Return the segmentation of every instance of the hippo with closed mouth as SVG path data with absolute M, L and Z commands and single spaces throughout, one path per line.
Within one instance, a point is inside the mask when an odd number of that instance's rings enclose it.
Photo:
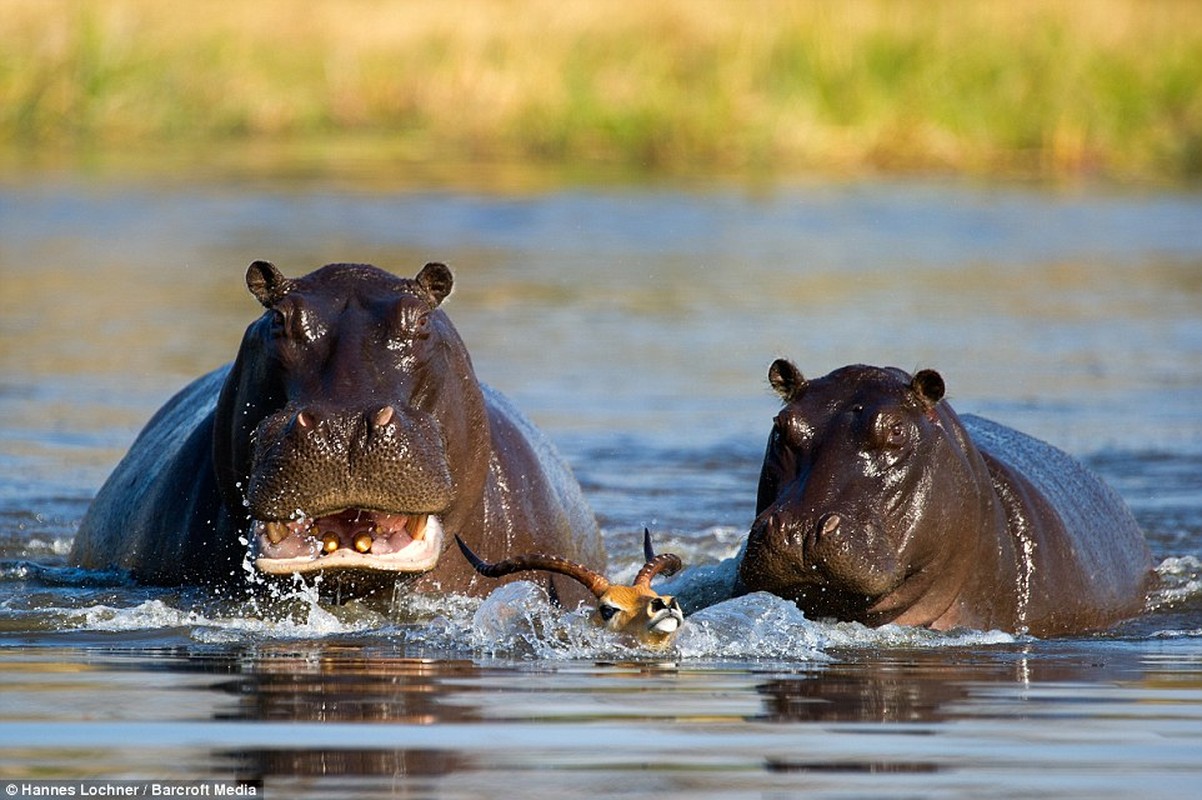
M 1052 446 L 982 418 L 957 415 L 943 398 L 946 386 L 938 372 L 923 369 L 912 376 L 900 370 L 854 365 L 810 381 L 790 362 L 778 359 L 770 368 L 768 380 L 785 402 L 772 427 L 759 481 L 756 516 L 738 572 L 746 590 L 764 590 L 795 601 L 807 615 L 873 624 L 898 623 L 942 629 L 965 627 L 1023 632 L 1044 636 L 1096 630 L 1140 613 L 1155 578 L 1145 537 L 1121 499 L 1081 464 Z
M 550 444 L 502 395 L 477 381 L 468 352 L 441 305 L 453 287 L 453 276 L 444 264 L 428 263 L 414 279 L 400 278 L 367 264 L 330 264 L 302 278 L 287 278 L 269 262 L 256 261 L 247 269 L 246 286 L 267 311 L 248 327 L 234 362 L 194 381 L 166 404 L 147 425 L 97 495 L 81 523 L 70 559 L 90 569 L 123 568 L 143 582 L 225 584 L 242 579 L 244 561 L 267 575 L 327 574 L 343 598 L 411 581 L 413 590 L 486 591 L 490 589 L 461 558 L 441 558 L 455 532 L 486 558 L 498 559 L 533 549 L 551 550 L 601 570 L 606 560 L 598 529 L 573 476 Z M 584 596 L 572 580 L 557 577 L 552 588 L 565 597 Z

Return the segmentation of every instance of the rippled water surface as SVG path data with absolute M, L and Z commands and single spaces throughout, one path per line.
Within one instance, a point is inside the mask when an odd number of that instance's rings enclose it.
M 1202 196 L 1195 192 L 1075 191 L 918 182 L 831 185 L 441 189 L 385 180 L 120 177 L 103 173 L 86 178 L 28 173 L 0 182 L 0 777 L 236 778 L 263 781 L 273 797 L 663 796 L 668 797 L 1196 797 L 1202 782 L 1202 224 Z M 661 655 L 629 648 L 590 628 L 582 613 L 556 611 L 531 584 L 512 584 L 484 600 L 434 596 L 388 605 L 321 606 L 304 588 L 250 601 L 131 585 L 120 575 L 81 574 L 65 564 L 75 525 L 98 486 L 153 410 L 187 380 L 230 359 L 257 307 L 241 281 L 247 263 L 262 257 L 297 275 L 329 261 L 368 261 L 410 275 L 431 259 L 452 264 L 457 286 L 446 307 L 466 340 L 480 376 L 509 395 L 560 445 L 597 513 L 619 578 L 633 575 L 643 526 L 692 566 L 713 565 L 734 554 L 752 517 L 759 460 L 776 403 L 764 379 L 771 359 L 787 355 L 811 376 L 854 362 L 940 369 L 957 410 L 987 415 L 1053 442 L 1090 464 L 1125 497 L 1147 533 L 1163 583 L 1148 614 L 1102 635 L 1044 641 L 984 630 L 943 633 L 819 622 L 764 594 L 718 604 L 690 617 L 675 649 Z

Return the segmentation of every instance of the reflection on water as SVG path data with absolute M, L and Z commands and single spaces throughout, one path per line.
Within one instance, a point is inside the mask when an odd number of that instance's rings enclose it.
M 440 682 L 468 678 L 476 671 L 470 662 L 434 662 L 413 658 L 364 655 L 362 648 L 333 646 L 316 653 L 257 651 L 248 665 L 251 670 L 219 688 L 237 699 L 237 710 L 218 718 L 257 721 L 312 721 L 330 723 L 397 723 L 415 726 L 479 721 L 479 716 L 469 709 L 446 703 Z M 285 741 L 268 748 L 214 754 L 218 760 L 231 760 L 241 778 L 257 781 L 270 776 L 421 776 L 444 775 L 463 769 L 463 758 L 453 751 L 370 747 L 345 748 L 334 743 L 329 749 L 289 748 Z
M 982 650 L 894 650 L 885 653 L 847 652 L 831 663 L 732 667 L 714 662 L 566 662 L 557 666 L 408 657 L 377 640 L 256 646 L 218 653 L 202 649 L 157 651 L 33 650 L 8 660 L 4 689 L 22 693 L 24 711 L 69 694 L 84 700 L 107 686 L 138 686 L 143 696 L 137 725 L 120 700 L 89 704 L 93 714 L 112 713 L 117 741 L 98 747 L 96 722 L 47 724 L 45 711 L 27 717 L 24 746 L 37 750 L 55 735 L 57 751 L 80 774 L 105 774 L 104 760 L 138 761 L 138 754 L 189 741 L 190 764 L 171 768 L 170 775 L 205 774 L 264 782 L 269 790 L 323 797 L 354 787 L 372 797 L 422 787 L 437 794 L 519 785 L 536 797 L 550 797 L 577 782 L 602 796 L 654 789 L 705 796 L 750 789 L 897 792 L 878 775 L 926 775 L 909 789 L 930 796 L 999 795 L 998 771 L 1018 770 L 1017 779 L 1001 783 L 1039 793 L 1124 797 L 1154 775 L 1160 792 L 1184 797 L 1196 775 L 1197 738 L 1186 733 L 1202 697 L 1202 658 L 1171 647 L 1144 654 L 1114 644 L 1105 649 L 1107 664 L 1077 646 L 1017 645 Z M 4 735 L 5 769 L 11 769 L 23 746 L 16 736 Z M 1013 738 L 1016 727 L 1040 742 L 1034 748 Z M 826 784 L 832 774 L 849 780 Z
M 791 186 L 750 193 L 736 187 L 547 189 L 514 194 L 327 182 L 55 180 L 0 185 L 0 697 L 0 776 L 261 777 L 280 797 L 565 795 L 768 796 L 1081 797 L 1192 796 L 1202 775 L 1202 416 L 1202 197 L 1195 193 L 1095 194 L 924 183 Z M 1086 460 L 1124 495 L 1147 532 L 1165 584 L 1150 614 L 1105 635 L 1060 641 L 1025 640 L 994 632 L 870 629 L 807 620 L 791 605 L 758 595 L 694 614 L 671 653 L 661 657 L 616 644 L 524 583 L 485 601 L 446 597 L 404 605 L 320 607 L 305 592 L 259 601 L 132 586 L 120 575 L 82 574 L 64 564 L 74 527 L 91 495 L 151 412 L 185 381 L 231 358 L 245 326 L 260 310 L 241 284 L 244 265 L 259 257 L 294 275 L 329 261 L 362 260 L 414 274 L 426 260 L 447 260 L 457 272 L 449 309 L 481 375 L 534 417 L 565 452 L 600 519 L 619 581 L 633 574 L 637 535 L 650 525 L 660 549 L 709 567 L 735 554 L 753 512 L 755 482 L 775 401 L 764 376 L 773 357 L 789 356 L 812 376 L 853 361 L 940 369 L 953 405 L 1025 428 Z

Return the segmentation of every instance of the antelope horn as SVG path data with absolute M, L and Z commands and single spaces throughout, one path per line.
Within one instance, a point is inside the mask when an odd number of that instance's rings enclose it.
M 646 563 L 638 572 L 632 585 L 649 587 L 651 580 L 657 575 L 663 573 L 669 575 L 674 574 L 682 568 L 682 563 L 680 558 L 674 554 L 666 554 L 656 555 L 651 544 L 649 529 L 644 528 L 644 550 Z
M 660 554 L 641 568 L 634 581 L 633 586 L 649 586 L 652 579 L 659 574 L 671 575 L 682 569 L 682 562 L 678 555 L 672 554 Z
M 598 598 L 610 588 L 610 583 L 605 577 L 582 565 L 560 557 L 540 554 L 530 554 L 517 556 L 491 564 L 479 558 L 457 534 L 456 540 L 465 557 L 480 574 L 487 577 L 496 578 L 522 571 L 539 570 L 562 574 L 578 581 L 591 591 Z

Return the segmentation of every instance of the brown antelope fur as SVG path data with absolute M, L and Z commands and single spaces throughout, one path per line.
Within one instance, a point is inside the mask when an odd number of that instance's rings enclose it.
M 669 644 L 683 624 L 683 612 L 675 597 L 657 594 L 650 586 L 651 580 L 658 574 L 672 575 L 682 567 L 681 559 L 673 554 L 654 554 L 649 531 L 644 529 L 644 551 L 646 563 L 639 571 L 632 585 L 615 585 L 602 575 L 582 565 L 557 556 L 538 554 L 521 555 L 491 564 L 482 560 L 457 536 L 460 549 L 478 573 L 487 577 L 497 578 L 518 572 L 536 570 L 566 575 L 580 582 L 598 598 L 598 605 L 591 618 L 601 627 L 630 636 L 649 647 L 663 647 Z

